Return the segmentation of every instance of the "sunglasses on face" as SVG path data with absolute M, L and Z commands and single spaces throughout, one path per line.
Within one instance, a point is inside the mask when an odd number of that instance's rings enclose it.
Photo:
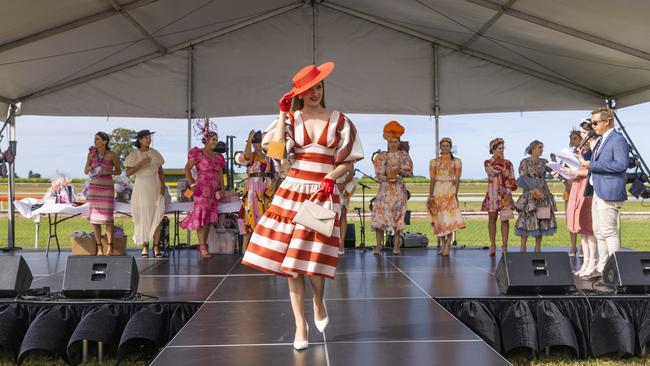
M 609 120 L 610 119 L 603 119 L 599 120 L 592 120 L 591 122 L 591 126 L 593 127 L 597 126 L 600 122 L 605 122 Z

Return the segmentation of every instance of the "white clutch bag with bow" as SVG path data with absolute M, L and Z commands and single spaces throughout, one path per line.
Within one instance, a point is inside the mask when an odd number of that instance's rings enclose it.
M 330 238 L 332 235 L 335 223 L 336 212 L 332 209 L 333 205 L 331 195 L 329 201 L 330 208 L 318 205 L 313 199 L 318 192 L 316 192 L 311 196 L 309 200 L 304 201 L 298 211 L 293 220 L 294 223 L 302 225 L 309 230 L 317 232 Z

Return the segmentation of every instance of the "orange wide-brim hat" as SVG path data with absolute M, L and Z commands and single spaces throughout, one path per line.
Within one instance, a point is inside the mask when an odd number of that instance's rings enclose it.
M 309 65 L 303 68 L 295 74 L 292 80 L 294 86 L 292 90 L 295 96 L 302 94 L 326 78 L 333 70 L 335 66 L 335 62 L 326 62 L 317 67 L 314 65 Z
M 394 120 L 389 122 L 384 126 L 383 131 L 383 138 L 387 140 L 391 138 L 399 138 L 404 134 L 405 130 L 403 126 L 396 121 L 395 122 Z

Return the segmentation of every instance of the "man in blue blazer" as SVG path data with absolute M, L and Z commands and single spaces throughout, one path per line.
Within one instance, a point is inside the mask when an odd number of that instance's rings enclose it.
M 625 200 L 627 200 L 626 187 L 627 178 L 626 173 L 629 163 L 629 146 L 625 138 L 618 132 L 614 130 L 614 115 L 612 110 L 608 108 L 596 108 L 592 113 L 591 123 L 594 130 L 599 137 L 594 148 L 591 160 L 583 163 L 589 170 L 589 185 L 593 186 L 592 214 L 593 230 L 597 240 L 599 260 L 594 275 L 600 275 L 609 256 L 614 252 L 620 250 L 620 241 L 617 229 L 617 221 L 620 210 Z

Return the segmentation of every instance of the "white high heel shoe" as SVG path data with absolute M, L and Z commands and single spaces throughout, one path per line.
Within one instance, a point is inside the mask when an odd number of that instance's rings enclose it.
M 329 318 L 327 315 L 324 319 L 320 320 L 317 320 L 316 317 L 316 313 L 314 313 L 314 322 L 319 332 L 323 333 L 326 327 L 328 326 L 329 322 Z M 325 307 L 326 312 L 327 314 L 327 310 Z
M 298 351 L 300 351 L 306 349 L 307 349 L 309 344 L 308 339 L 301 341 L 294 340 L 293 344 L 293 348 Z M 307 339 L 309 335 L 309 327 L 307 322 L 306 325 L 306 329 Z

